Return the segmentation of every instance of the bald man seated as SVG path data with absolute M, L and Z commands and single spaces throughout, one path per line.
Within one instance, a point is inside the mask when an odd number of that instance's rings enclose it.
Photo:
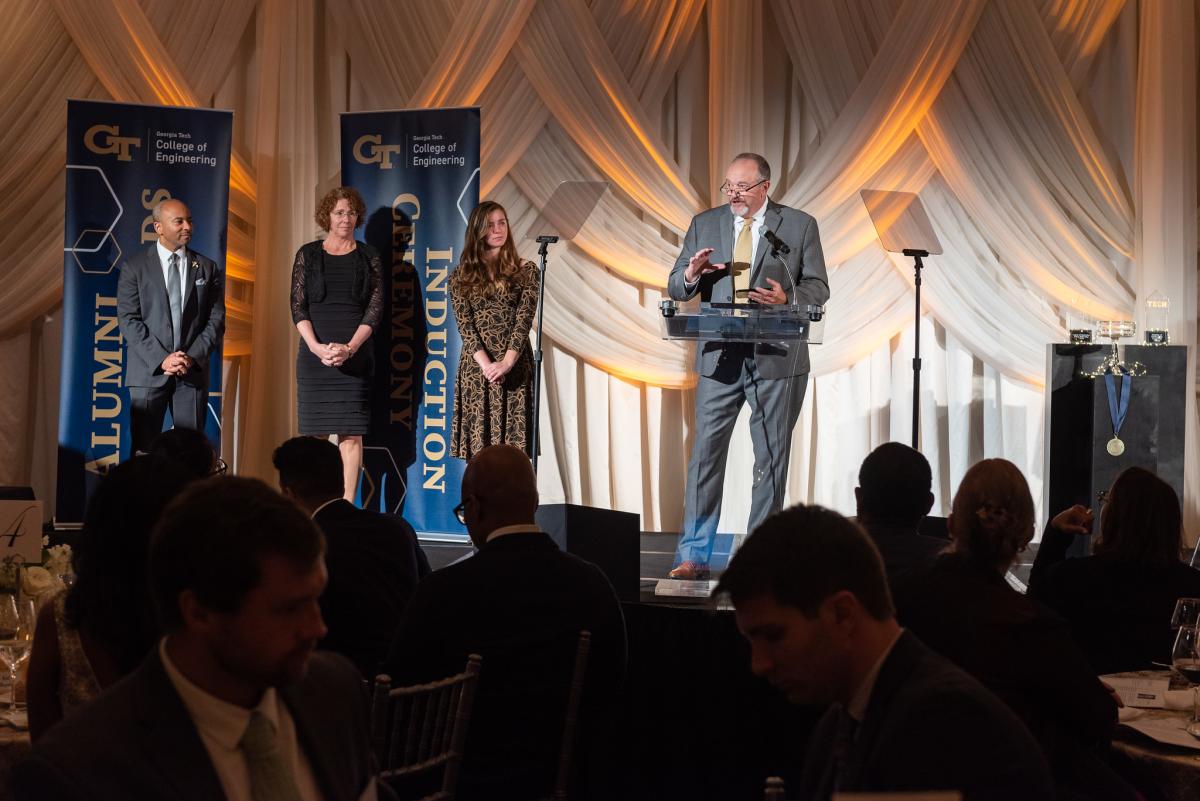
M 446 567 L 422 579 L 408 605 L 385 669 L 396 685 L 411 685 L 461 672 L 470 653 L 482 655 L 482 669 L 456 798 L 497 800 L 548 797 L 553 787 L 567 694 L 579 630 L 588 630 L 592 636 L 581 719 L 580 768 L 585 771 L 589 742 L 603 721 L 601 713 L 624 679 L 626 652 L 624 620 L 614 589 L 598 567 L 562 551 L 534 522 L 538 501 L 535 476 L 527 454 L 510 445 L 486 447 L 469 462 L 462 481 L 460 515 L 478 552 L 471 558 Z

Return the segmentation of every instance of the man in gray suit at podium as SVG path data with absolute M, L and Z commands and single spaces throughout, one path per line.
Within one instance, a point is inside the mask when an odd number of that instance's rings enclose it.
M 749 532 L 782 507 L 792 432 L 804 399 L 809 369 L 807 345 L 700 342 L 697 349 L 698 384 L 696 388 L 694 442 L 688 470 L 683 529 L 670 577 L 689 580 L 707 579 L 720 507 L 730 435 L 743 402 L 751 404 L 750 429 L 755 458 Z M 676 301 L 691 300 L 698 292 L 704 302 L 823 305 L 829 297 L 828 280 L 817 224 L 811 214 L 769 201 L 771 167 L 761 155 L 742 152 L 728 165 L 721 191 L 730 202 L 694 216 L 669 277 L 668 293 Z
M 174 426 L 204 431 L 207 412 L 210 355 L 219 358 L 225 325 L 224 274 L 212 260 L 189 248 L 193 222 L 188 207 L 176 198 L 157 203 L 152 212 L 154 228 L 159 237 L 154 245 L 128 259 L 122 267 L 118 285 L 118 318 L 129 356 L 124 377 L 131 398 L 130 425 L 133 452 L 146 451 L 154 437 L 161 432 L 166 410 L 170 405 Z

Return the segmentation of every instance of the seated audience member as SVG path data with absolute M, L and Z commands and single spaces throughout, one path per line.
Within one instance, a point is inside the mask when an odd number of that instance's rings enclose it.
M 321 598 L 321 609 L 328 632 L 319 647 L 342 654 L 354 662 L 366 679 L 373 680 L 386 656 L 403 611 L 421 575 L 420 547 L 413 530 L 402 518 L 359 509 L 344 499 L 344 474 L 340 448 L 325 439 L 300 435 L 285 442 L 274 452 L 273 459 L 283 494 L 296 502 L 322 529 L 326 542 L 325 561 L 330 579 Z
M 405 614 L 385 670 L 397 684 L 408 685 L 460 673 L 470 653 L 482 655 L 482 671 L 471 719 L 457 798 L 494 801 L 548 797 L 553 786 L 567 694 L 579 630 L 589 630 L 592 636 L 581 721 L 580 756 L 585 762 L 589 737 L 601 721 L 600 712 L 624 679 L 626 644 L 622 612 L 611 584 L 597 567 L 563 551 L 533 522 L 538 503 L 535 477 L 527 454 L 512 445 L 494 445 L 479 451 L 468 464 L 462 482 L 462 515 L 478 554 L 423 578 Z
M 930 562 L 948 546 L 946 542 L 920 534 L 917 527 L 931 509 L 934 501 L 931 468 L 925 457 L 917 450 L 898 442 L 888 442 L 878 447 L 865 458 L 860 468 L 855 494 L 857 506 L 857 521 L 867 531 L 879 550 L 890 582 L 907 571 Z
M 187 428 L 177 427 L 163 432 L 155 437 L 149 445 L 148 453 L 180 465 L 187 470 L 194 480 L 225 473 L 225 465 L 203 431 Z
M 72 555 L 75 582 L 71 588 L 57 594 L 40 609 L 28 670 L 28 708 L 31 739 L 38 741 L 49 728 L 136 668 L 158 639 L 159 630 L 146 582 L 146 560 L 151 531 L 164 508 L 191 480 L 183 468 L 150 456 L 139 456 L 110 468 L 90 499 L 82 528 L 75 540 Z
M 972 675 L 1008 704 L 1040 742 L 1054 775 L 1060 798 L 1133 798 L 1132 794 L 1097 755 L 1109 742 L 1117 723 L 1117 705 L 1113 696 L 1099 681 L 1062 620 L 1051 611 L 1010 587 L 1004 575 L 1033 537 L 1034 507 L 1028 485 L 1016 466 L 1002 458 L 981 461 L 967 471 L 954 498 L 949 523 L 953 549 L 930 566 L 909 573 L 894 588 L 898 620 L 925 643 Z
M 1175 602 L 1179 597 L 1200 597 L 1200 572 L 1180 562 L 1182 519 L 1178 497 L 1171 486 L 1146 469 L 1135 467 L 1122 471 L 1109 490 L 1101 515 L 1099 536 L 1091 556 L 1067 559 L 1066 552 L 1075 536 L 1091 533 L 1092 511 L 1078 505 L 1055 516 L 1045 530 L 1030 576 L 1030 593 L 1064 617 L 1094 668 L 1101 674 L 1150 668 L 1152 662 L 1170 663 L 1174 634 L 1169 625 Z
M 339 654 L 312 653 L 324 630 L 317 601 L 326 581 L 320 530 L 292 503 L 255 479 L 229 478 L 193 484 L 167 508 L 153 534 L 149 557 L 150 587 L 166 635 L 132 674 L 50 730 L 13 774 L 18 799 L 65 799 L 372 799 L 376 797 L 364 692 L 359 672 Z
M 1050 774 L 1035 740 L 1009 709 L 978 682 L 924 645 L 896 622 L 881 558 L 866 534 L 854 523 L 823 507 L 795 506 L 769 517 L 738 550 L 713 593 L 732 601 L 738 626 L 751 645 L 751 670 L 783 691 L 794 704 L 833 704 L 810 737 L 799 790 L 788 795 L 812 801 L 827 801 L 833 792 L 961 791 L 966 801 L 1054 798 Z

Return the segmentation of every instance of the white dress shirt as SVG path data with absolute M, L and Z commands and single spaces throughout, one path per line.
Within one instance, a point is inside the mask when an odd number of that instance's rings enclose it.
M 174 666 L 167 653 L 165 637 L 159 644 L 159 654 L 166 673 L 193 721 L 207 750 L 228 801 L 253 801 L 248 769 L 244 755 L 238 745 L 250 720 L 252 710 L 235 705 L 215 697 L 195 685 Z M 320 801 L 322 797 L 307 757 L 299 745 L 292 716 L 274 688 L 268 688 L 256 709 L 274 725 L 283 759 L 292 766 L 299 797 L 303 801 Z M 376 796 L 373 782 L 362 797 L 362 801 L 373 801 Z
M 188 287 L 187 282 L 187 254 L 186 247 L 182 246 L 175 252 L 179 257 L 176 268 L 180 278 L 180 308 L 183 309 L 186 299 Z M 159 239 L 156 246 L 164 279 L 164 283 L 169 293 L 170 283 L 170 278 L 169 274 L 172 251 L 168 250 Z

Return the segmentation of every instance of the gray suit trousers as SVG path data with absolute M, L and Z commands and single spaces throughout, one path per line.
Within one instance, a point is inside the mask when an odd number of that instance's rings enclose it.
M 763 378 L 758 370 L 751 345 L 728 345 L 729 350 L 712 376 L 700 376 L 696 391 L 694 442 L 688 469 L 683 530 L 676 552 L 675 565 L 688 560 L 706 565 L 710 562 L 721 509 L 724 480 L 730 438 L 743 401 L 750 404 L 750 432 L 754 455 L 754 470 L 750 516 L 746 532 L 751 532 L 769 516 L 782 508 L 786 482 L 792 432 L 798 419 L 806 391 L 808 374 L 772 379 Z

